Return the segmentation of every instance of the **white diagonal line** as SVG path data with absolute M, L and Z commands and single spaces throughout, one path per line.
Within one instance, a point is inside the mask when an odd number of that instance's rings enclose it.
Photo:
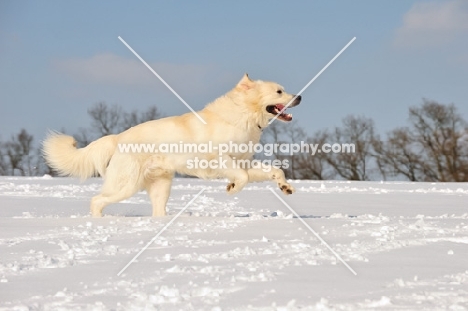
M 288 208 L 302 223 L 307 229 L 311 232 L 333 253 L 337 259 L 343 263 L 354 275 L 357 275 L 357 273 L 342 259 L 340 255 L 333 250 L 328 244 L 328 243 L 321 238 L 319 234 L 314 231 L 295 211 L 276 193 L 273 189 L 269 188 L 270 191 Z
M 155 241 L 172 223 L 189 207 L 202 192 L 206 190 L 206 188 L 204 188 L 199 192 L 187 203 L 185 207 L 174 216 L 169 223 L 160 230 L 151 240 L 151 241 L 146 244 L 130 261 L 116 276 L 120 276 L 137 258 Z
M 156 72 L 140 57 L 138 53 L 137 53 L 127 44 L 125 40 L 118 36 L 118 38 L 135 56 L 153 73 L 170 91 L 187 107 L 190 111 L 196 115 L 196 116 L 202 123 L 207 124 L 205 120 L 195 111 L 187 103 L 167 82 Z
M 322 74 L 339 56 L 353 43 L 356 38 L 357 37 L 353 37 L 348 43 L 345 47 L 344 47 L 336 54 L 334 58 L 329 61 L 319 72 L 306 84 L 284 108 L 271 120 L 270 120 L 269 124 L 270 124 L 275 120 L 277 119 L 279 115 L 283 113 L 299 95 L 300 95 Z

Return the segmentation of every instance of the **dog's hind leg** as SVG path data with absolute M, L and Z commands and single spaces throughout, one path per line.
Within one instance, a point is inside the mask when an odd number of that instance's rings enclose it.
M 152 205 L 152 216 L 155 217 L 166 216 L 166 206 L 170 193 L 174 172 L 167 168 L 171 165 L 164 156 L 151 156 L 144 164 L 144 168 L 143 173 L 145 188 L 150 198 Z
M 102 212 L 104 208 L 105 207 L 110 204 L 118 202 L 128 198 L 134 194 L 136 192 L 132 192 L 120 191 L 112 195 L 106 195 L 100 194 L 92 198 L 91 203 L 90 210 L 91 208 L 91 215 L 94 217 L 102 217 Z
M 105 180 L 100 194 L 92 198 L 90 207 L 92 216 L 95 217 L 101 217 L 104 207 L 112 203 L 118 202 L 128 198 L 140 190 L 140 178 L 139 167 L 140 167 L 136 161 L 130 161 L 120 162 L 121 158 L 114 156 L 108 166 Z
M 170 193 L 173 175 L 164 175 L 154 179 L 151 183 L 147 184 L 146 189 L 149 195 L 152 205 L 152 216 L 155 217 L 166 216 L 166 206 Z
M 127 183 L 121 187 L 116 188 L 112 193 L 105 192 L 95 196 L 92 198 L 90 207 L 91 211 L 91 215 L 94 217 L 102 217 L 102 211 L 107 205 L 121 201 L 130 197 L 139 190 L 134 184 Z

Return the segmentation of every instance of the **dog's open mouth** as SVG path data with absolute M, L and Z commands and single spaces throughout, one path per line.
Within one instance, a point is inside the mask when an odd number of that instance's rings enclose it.
M 281 114 L 281 111 L 286 107 L 282 104 L 277 104 L 273 105 L 270 105 L 266 107 L 266 111 L 276 116 L 277 114 L 279 119 L 283 121 L 288 122 L 292 120 L 292 114 L 290 114 L 283 112 Z

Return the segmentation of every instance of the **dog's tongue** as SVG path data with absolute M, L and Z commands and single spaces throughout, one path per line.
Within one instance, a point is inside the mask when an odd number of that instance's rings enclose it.
M 277 115 L 278 113 L 278 118 L 279 118 L 285 121 L 289 121 L 288 122 L 292 120 L 292 116 L 293 115 L 282 112 L 282 110 L 286 108 L 283 104 L 276 104 L 274 107 L 274 111 Z
M 282 111 L 283 110 L 285 106 L 281 104 L 277 104 L 276 107 L 279 111 Z

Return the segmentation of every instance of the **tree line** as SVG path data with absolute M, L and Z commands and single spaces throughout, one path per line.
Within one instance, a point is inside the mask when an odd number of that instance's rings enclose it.
M 351 144 L 355 145 L 355 153 L 318 153 L 314 156 L 304 153 L 292 155 L 278 153 L 272 157 L 280 159 L 289 159 L 290 165 L 286 172 L 287 178 L 325 180 L 334 179 L 357 180 L 401 180 L 435 182 L 468 182 L 468 130 L 467 123 L 453 104 L 446 105 L 433 101 L 424 99 L 422 105 L 409 108 L 409 125 L 394 129 L 382 136 L 377 133 L 373 119 L 362 116 L 348 116 L 343 119 L 341 126 L 316 132 L 310 135 L 295 123 L 290 127 L 275 121 L 265 133 L 264 142 L 272 142 L 289 143 L 303 140 L 312 142 L 322 145 L 326 143 Z
M 87 112 L 91 122 L 87 128 L 79 128 L 77 133 L 73 134 L 78 146 L 82 147 L 99 138 L 111 134 L 116 134 L 136 125 L 147 121 L 157 119 L 162 116 L 156 106 L 152 106 L 145 110 L 140 112 L 136 110 L 128 112 L 118 105 L 109 105 L 104 102 L 98 102 L 91 107 Z M 12 136 L 9 141 L 0 141 L 0 175 L 23 176 L 41 176 L 45 174 L 56 175 L 45 163 L 42 156 L 41 147 L 41 143 L 34 144 L 34 137 L 22 128 L 19 133 Z M 66 130 L 62 130 L 61 133 L 66 133 Z
M 333 179 L 356 180 L 399 180 L 441 182 L 468 182 L 468 130 L 467 123 L 453 104 L 444 104 L 424 99 L 422 104 L 409 109 L 408 126 L 396 128 L 383 135 L 378 134 L 373 120 L 367 117 L 350 115 L 344 118 L 341 125 L 331 129 L 320 130 L 309 134 L 297 123 L 287 124 L 275 122 L 265 129 L 262 138 L 262 143 L 271 143 L 288 144 L 302 141 L 322 145 L 326 143 L 333 144 L 354 144 L 355 148 L 354 153 L 317 153 L 313 156 L 309 153 L 297 153 L 292 155 L 279 152 L 270 155 L 270 159 L 288 160 L 289 166 L 285 171 L 287 178 L 296 179 L 328 180 Z M 80 129 L 73 135 L 81 148 L 102 136 L 118 133 L 138 124 L 163 117 L 155 105 L 144 111 L 124 111 L 121 106 L 98 102 L 87 111 L 90 121 L 89 127 Z M 45 164 L 41 156 L 40 147 L 34 143 L 34 137 L 23 128 L 19 133 L 11 137 L 9 141 L 0 141 L 0 175 L 40 176 L 44 174 L 55 175 Z

